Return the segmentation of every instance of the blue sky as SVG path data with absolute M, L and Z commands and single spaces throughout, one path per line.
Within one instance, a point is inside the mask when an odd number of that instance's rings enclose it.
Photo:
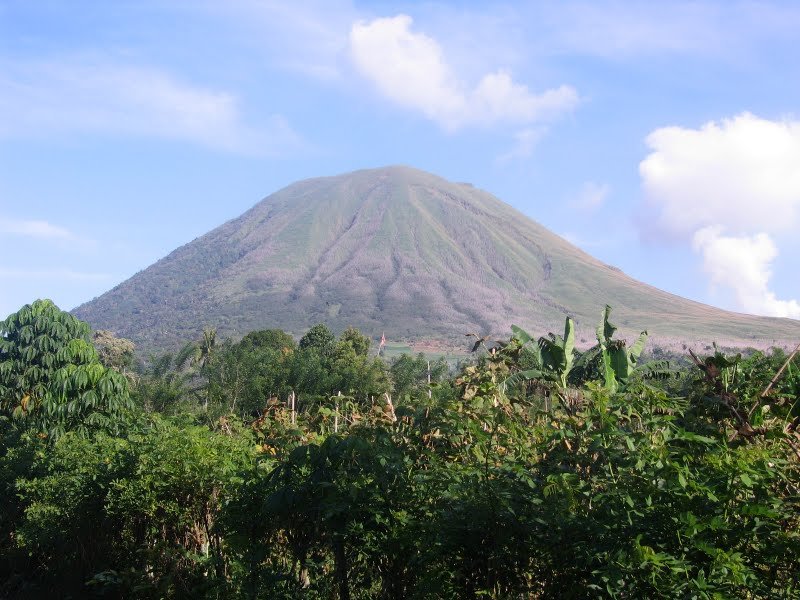
M 269 194 L 298 179 L 391 164 L 407 164 L 486 189 L 595 256 L 652 285 L 697 300 L 739 311 L 800 318 L 800 70 L 796 59 L 800 38 L 800 2 L 648 2 L 584 1 L 507 3 L 191 1 L 0 1 L 0 318 L 38 297 L 50 297 L 65 310 L 92 299 L 178 247 L 242 212 Z

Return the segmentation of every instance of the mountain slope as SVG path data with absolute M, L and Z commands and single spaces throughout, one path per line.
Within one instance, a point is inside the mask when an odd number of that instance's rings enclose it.
M 323 320 L 336 330 L 353 324 L 374 337 L 385 330 L 390 339 L 454 341 L 469 331 L 507 335 L 512 322 L 539 333 L 560 328 L 565 314 L 573 315 L 587 343 L 606 302 L 615 308 L 615 320 L 624 332 L 647 329 L 664 339 L 718 341 L 743 345 L 800 339 L 800 322 L 735 314 L 683 299 L 639 282 L 588 255 L 486 192 L 407 167 L 389 167 L 297 182 L 273 194 L 239 217 L 182 247 L 100 297 L 75 309 L 74 313 L 97 328 L 110 329 L 148 348 L 163 348 L 193 338 L 204 325 L 216 326 L 222 335 L 241 335 L 253 329 L 278 327 L 297 334 Z

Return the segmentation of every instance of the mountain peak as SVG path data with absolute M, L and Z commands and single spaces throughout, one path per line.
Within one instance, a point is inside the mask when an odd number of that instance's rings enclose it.
M 800 323 L 728 313 L 671 295 L 636 281 L 588 255 L 486 192 L 402 164 L 300 181 L 269 196 L 241 215 L 177 250 L 100 297 L 73 311 L 97 328 L 110 329 L 148 348 L 165 348 L 194 337 L 205 326 L 216 326 L 222 335 L 240 336 L 254 329 L 279 328 L 298 334 L 319 321 L 338 329 L 353 325 L 374 336 L 386 331 L 393 339 L 463 341 L 463 333 L 475 331 L 506 336 L 513 322 L 538 333 L 557 329 L 569 313 L 589 342 L 602 306 L 612 304 L 624 332 L 648 328 L 658 336 L 751 343 L 800 337 Z

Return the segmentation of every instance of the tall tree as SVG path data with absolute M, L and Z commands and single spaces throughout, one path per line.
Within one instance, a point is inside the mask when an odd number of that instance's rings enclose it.
M 291 350 L 298 346 L 292 336 L 280 329 L 269 329 L 267 330 L 260 330 L 251 332 L 244 336 L 238 345 L 243 348 L 254 349 L 268 349 L 280 351 L 286 349 Z
M 117 337 L 113 332 L 106 330 L 96 330 L 92 336 L 92 341 L 98 353 L 99 358 L 102 364 L 115 369 L 124 374 L 128 372 L 133 362 L 134 358 L 135 344 L 129 339 Z
M 333 334 L 325 324 L 320 323 L 310 328 L 308 332 L 302 337 L 299 344 L 301 349 L 314 348 L 322 354 L 326 354 L 331 348 L 335 342 L 335 338 Z
M 368 354 L 371 343 L 370 339 L 364 335 L 357 329 L 353 327 L 349 327 L 343 331 L 339 338 L 339 344 L 345 344 L 350 346 L 357 355 L 361 356 L 365 356 Z
M 0 323 L 0 413 L 8 415 L 19 425 L 56 438 L 69 429 L 85 430 L 95 428 L 115 429 L 124 411 L 131 407 L 126 379 L 116 371 L 103 366 L 95 349 L 89 341 L 89 326 L 68 313 L 61 311 L 51 300 L 38 300 L 30 305 L 26 305 Z

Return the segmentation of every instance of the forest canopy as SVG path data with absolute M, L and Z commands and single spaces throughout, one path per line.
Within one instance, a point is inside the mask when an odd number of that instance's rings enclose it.
M 386 360 L 359 331 L 349 328 L 337 335 L 320 323 L 298 340 L 278 329 L 250 332 L 240 340 L 218 339 L 213 327 L 174 353 L 140 357 L 131 342 L 91 328 L 48 301 L 39 299 L 0 322 L 0 597 L 221 598 L 800 598 L 800 369 L 797 356 L 775 348 L 769 352 L 688 354 L 681 360 L 646 360 L 647 332 L 630 344 L 616 337 L 610 307 L 600 312 L 596 346 L 582 352 L 575 348 L 574 325 L 567 317 L 563 334 L 533 335 L 515 326 L 507 340 L 475 339 L 473 358 L 456 365 L 419 355 Z

